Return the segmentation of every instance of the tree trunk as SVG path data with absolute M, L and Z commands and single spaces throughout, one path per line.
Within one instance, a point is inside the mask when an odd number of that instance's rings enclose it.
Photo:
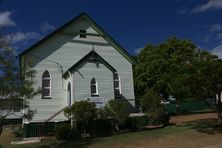
M 0 136 L 1 136 L 3 129 L 3 125 L 4 119 L 0 119 Z
M 113 120 L 112 121 L 116 130 L 116 131 L 120 131 L 119 130 L 118 120 L 115 119 Z
M 216 106 L 216 109 L 218 117 L 218 123 L 222 122 L 221 121 L 222 109 L 221 96 L 221 92 L 218 92 L 220 93 L 216 93 L 218 94 L 218 98 Z

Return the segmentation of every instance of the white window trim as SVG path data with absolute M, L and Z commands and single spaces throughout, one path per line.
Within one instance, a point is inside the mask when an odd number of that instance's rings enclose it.
M 48 70 L 47 70 L 43 72 L 43 74 L 47 71 L 48 71 L 49 75 L 49 78 L 47 77 L 48 78 L 42 77 L 42 82 L 45 80 L 49 80 L 50 81 L 49 86 L 50 87 L 45 87 L 41 89 L 49 89 L 50 93 L 49 92 L 49 96 L 43 96 L 43 93 L 42 96 L 43 100 L 44 98 L 48 99 L 46 98 L 51 98 L 51 90 L 52 92 L 51 87 L 51 75 Z
M 90 87 L 92 90 L 92 85 L 96 86 L 96 93 L 93 93 L 91 92 L 92 97 L 93 96 L 98 96 L 99 92 L 98 94 L 98 83 L 96 79 L 94 78 L 92 78 L 91 81 L 94 79 L 96 83 L 94 84 L 90 83 Z

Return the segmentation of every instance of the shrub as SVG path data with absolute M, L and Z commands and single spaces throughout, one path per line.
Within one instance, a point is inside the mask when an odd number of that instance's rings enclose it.
M 160 102 L 162 99 L 162 97 L 157 93 L 153 90 L 150 90 L 142 97 L 141 102 L 143 111 L 148 114 L 149 120 L 149 124 L 161 124 L 168 125 L 169 123 L 169 116 L 167 115 L 163 104 L 160 103 Z
M 130 104 L 129 103 L 129 102 L 121 100 L 110 100 L 108 103 L 108 107 L 111 112 L 110 111 L 110 116 L 114 121 L 116 130 L 123 129 L 124 129 L 124 126 L 126 118 L 129 116 L 131 109 L 132 109 Z
M 170 116 L 166 113 L 164 114 L 162 114 L 159 118 L 160 123 L 165 125 L 169 125 Z
M 78 123 L 79 124 L 81 125 L 81 129 L 83 129 L 83 133 L 86 133 L 87 129 L 87 126 L 90 126 L 91 121 L 97 118 L 98 116 L 96 107 L 95 103 L 90 102 L 86 101 L 78 101 L 80 102 L 75 102 L 72 106 L 64 110 L 64 112 L 65 116 L 69 118 L 73 117 Z M 81 131 L 82 133 L 82 130 Z
M 149 120 L 147 116 L 143 116 L 145 117 L 135 117 L 131 118 L 133 117 L 128 117 L 125 121 L 125 128 L 131 130 L 141 129 L 148 125 Z
M 22 137 L 23 135 L 23 129 L 21 125 L 17 126 L 12 126 L 12 130 L 14 135 L 16 136 L 14 137 Z
M 71 129 L 71 126 L 67 124 L 61 124 L 63 125 L 59 125 L 56 129 L 56 137 L 57 139 L 66 140 L 74 140 L 78 138 L 79 136 L 80 138 L 80 134 L 74 129 Z
M 106 119 L 98 119 L 94 121 L 94 131 L 93 131 L 96 136 L 104 136 L 111 135 L 113 132 L 114 126 L 113 128 L 112 120 Z
M 126 129 L 130 129 L 131 130 L 137 129 L 137 123 L 136 118 L 133 118 L 129 117 L 125 119 L 125 125 L 124 125 Z

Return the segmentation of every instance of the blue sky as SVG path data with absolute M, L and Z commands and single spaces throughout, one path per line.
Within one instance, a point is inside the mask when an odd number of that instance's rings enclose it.
M 30 0 L 0 0 L 0 28 L 3 28 L 4 32 L 15 48 L 20 52 L 24 50 L 40 39 L 82 12 L 86 12 L 93 19 L 131 54 L 138 53 L 141 48 L 148 44 L 158 44 L 164 41 L 168 38 L 174 36 L 184 39 L 191 39 L 196 45 L 202 49 L 208 50 L 222 57 L 222 0 L 148 0 L 127 1 L 113 0 L 60 0 L 38 0 L 34 1 Z

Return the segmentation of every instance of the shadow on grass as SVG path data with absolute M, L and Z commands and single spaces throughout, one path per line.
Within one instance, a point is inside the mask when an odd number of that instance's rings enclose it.
M 97 140 L 93 138 L 84 138 L 86 139 L 81 139 L 74 141 L 67 141 L 53 142 L 49 144 L 50 143 L 40 145 L 37 147 L 46 148 L 52 148 L 50 147 L 57 148 L 74 148 L 72 147 L 81 148 L 85 148 L 94 143 L 98 141 Z
M 222 126 L 221 122 L 220 124 L 216 121 L 218 120 L 214 118 L 211 118 L 207 119 L 201 119 L 194 121 L 190 122 L 186 122 L 185 124 L 179 126 L 185 126 L 191 129 L 195 129 L 197 131 L 202 133 L 206 133 L 210 135 L 213 135 L 217 133 L 222 133 Z
M 112 138 L 114 135 L 114 137 L 118 136 L 120 137 L 125 135 L 126 134 L 132 133 L 136 133 L 148 131 L 153 131 L 156 129 L 140 129 L 132 131 L 127 131 L 117 132 L 113 134 L 105 136 L 98 137 L 84 138 L 73 141 L 59 141 L 61 142 L 57 141 L 58 142 L 53 141 L 49 142 L 50 141 L 45 141 L 48 143 L 43 143 L 40 145 L 37 146 L 39 147 L 46 148 L 50 147 L 57 148 L 71 148 L 75 147 L 80 148 L 87 148 L 87 147 L 96 143 L 99 143 L 104 140 L 106 140 L 102 138 Z M 162 127 L 158 129 L 164 128 Z

